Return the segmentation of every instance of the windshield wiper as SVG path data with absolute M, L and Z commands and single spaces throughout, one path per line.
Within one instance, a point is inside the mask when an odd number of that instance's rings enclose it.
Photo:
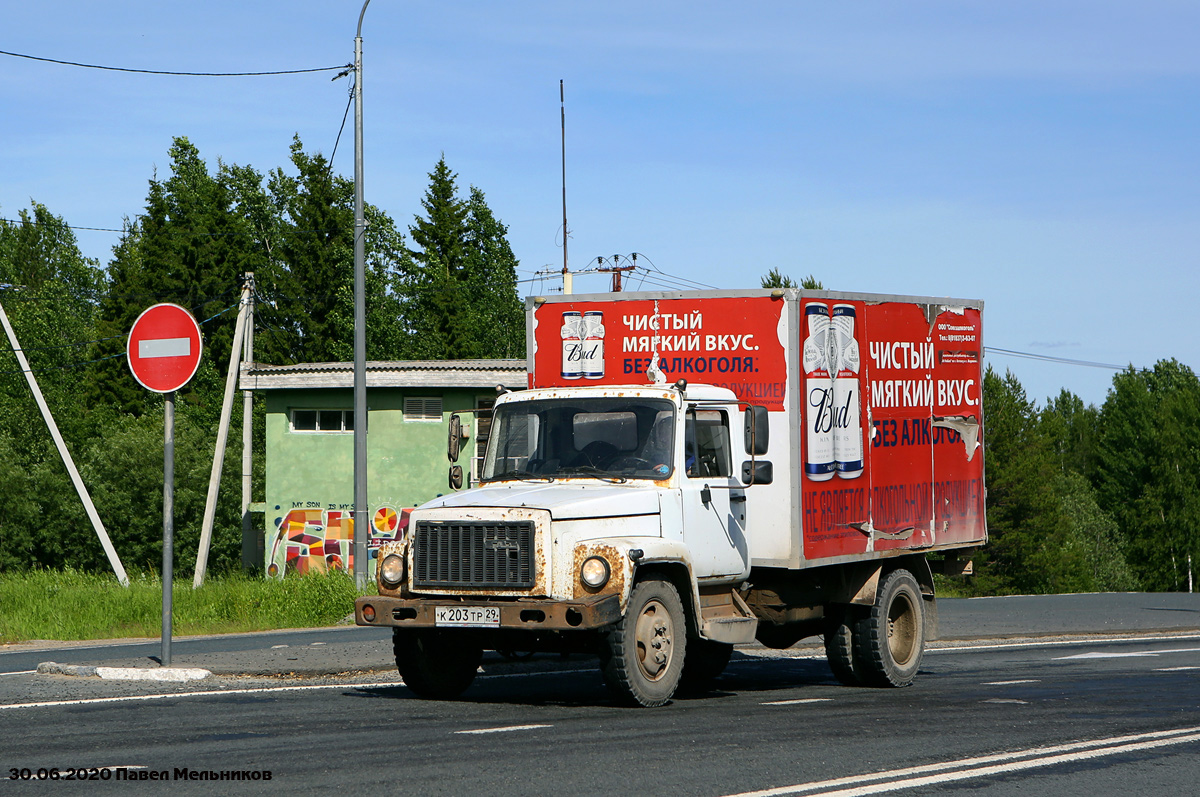
M 626 478 L 619 475 L 615 475 L 608 471 L 591 466 L 575 466 L 567 470 L 558 470 L 555 475 L 560 477 L 581 476 L 592 476 L 604 481 L 612 483 L 623 483 L 628 482 Z
M 486 480 L 487 482 L 509 479 L 517 479 L 527 481 L 553 482 L 553 477 L 543 474 L 537 474 L 524 470 L 511 470 L 494 476 Z

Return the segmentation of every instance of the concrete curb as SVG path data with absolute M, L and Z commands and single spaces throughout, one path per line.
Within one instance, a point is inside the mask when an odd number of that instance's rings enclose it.
M 53 662 L 43 662 L 37 666 L 37 673 L 81 677 L 96 677 L 109 680 L 138 680 L 172 682 L 183 682 L 211 677 L 212 673 L 208 670 L 197 668 L 177 668 L 167 667 L 155 669 L 73 665 L 60 664 Z

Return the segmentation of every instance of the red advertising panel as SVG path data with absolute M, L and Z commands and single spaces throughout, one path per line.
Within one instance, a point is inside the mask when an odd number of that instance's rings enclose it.
M 984 482 L 981 427 L 982 421 L 982 324 L 980 310 L 965 308 L 943 311 L 937 316 L 933 331 L 938 379 L 934 393 L 934 485 L 935 531 L 938 544 L 982 539 L 985 533 Z
M 602 301 L 548 302 L 534 309 L 534 356 L 529 379 L 530 387 L 556 387 L 592 384 L 645 384 L 653 381 L 646 371 L 659 370 L 669 385 L 682 377 L 690 383 L 704 383 L 730 388 L 740 399 L 781 412 L 784 407 L 787 377 L 782 328 L 786 301 L 765 296 L 751 297 L 696 297 L 673 299 L 610 299 Z
M 931 321 L 926 306 L 919 303 L 805 300 L 801 308 L 803 451 L 802 499 L 805 558 L 815 559 L 900 548 L 925 547 L 984 538 L 982 460 L 976 449 L 980 420 L 980 311 L 973 309 L 944 309 Z

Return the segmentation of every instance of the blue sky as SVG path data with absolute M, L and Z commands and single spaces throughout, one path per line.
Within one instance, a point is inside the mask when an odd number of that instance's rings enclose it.
M 639 254 L 667 275 L 721 288 L 754 287 L 772 267 L 799 279 L 811 272 L 830 289 L 984 299 L 986 345 L 1049 356 L 1142 367 L 1169 356 L 1200 369 L 1200 276 L 1200 5 L 1183 2 L 882 2 L 442 3 L 371 0 L 364 23 L 365 196 L 403 225 L 410 223 L 435 162 L 443 152 L 463 187 L 474 183 L 507 226 L 529 292 L 550 292 L 558 280 L 536 281 L 536 271 L 562 267 L 559 79 L 566 81 L 569 250 L 573 271 L 600 256 Z M 292 135 L 329 156 L 346 107 L 349 82 L 326 73 L 254 78 L 169 77 L 84 69 L 0 56 L 0 215 L 10 219 L 36 199 L 77 227 L 116 228 L 143 209 L 149 178 L 166 170 L 172 136 L 187 135 L 215 170 L 217 159 L 266 170 L 285 165 Z M 351 62 L 360 0 L 193 4 L 42 1 L 7 8 L 0 50 L 78 62 L 152 70 L 220 72 L 303 69 Z M 1089 402 L 1103 402 L 1113 371 L 992 354 L 990 364 L 1013 371 L 1039 402 L 1066 387 Z M 107 264 L 116 234 L 79 230 L 84 252 Z M 352 132 L 348 123 L 334 167 L 353 174 Z M 606 291 L 607 278 L 583 275 L 576 291 Z

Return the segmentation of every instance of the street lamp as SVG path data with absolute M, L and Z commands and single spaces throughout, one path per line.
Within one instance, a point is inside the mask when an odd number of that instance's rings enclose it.
M 354 354 L 353 400 L 354 414 L 354 523 L 353 527 L 354 575 L 357 588 L 361 591 L 367 584 L 367 532 L 369 520 L 367 485 L 367 432 L 365 314 L 365 223 L 363 193 L 362 38 L 361 31 L 363 18 L 370 0 L 365 0 L 360 13 L 355 41 L 354 69 L 355 75 L 354 93 L 355 113 L 355 161 L 354 172 L 355 194 L 354 251 Z

